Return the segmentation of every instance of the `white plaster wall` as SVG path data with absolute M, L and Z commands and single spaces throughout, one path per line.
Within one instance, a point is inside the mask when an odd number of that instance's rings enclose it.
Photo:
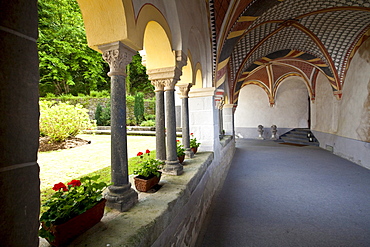
M 343 96 L 341 102 L 340 112 L 338 124 L 338 135 L 341 136 L 370 142 L 370 124 L 369 120 L 370 114 L 370 39 L 364 43 L 354 57 L 349 67 L 343 87 Z
M 281 130 L 285 130 L 295 128 L 308 128 L 308 92 L 305 84 L 301 78 L 295 77 L 289 77 L 283 82 L 278 89 L 275 105 L 270 108 L 268 97 L 263 89 L 255 85 L 249 85 L 241 89 L 239 97 L 238 106 L 235 112 L 235 132 L 239 137 L 248 138 L 254 138 L 258 137 L 257 128 L 260 124 L 264 126 L 267 132 L 273 124 L 278 126 L 278 134 L 282 134 Z
M 315 116 L 311 128 L 318 131 L 330 133 L 335 133 L 336 131 L 334 122 L 338 122 L 335 108 L 338 103 L 337 100 L 333 94 L 333 91 L 330 84 L 328 80 L 324 75 L 320 73 L 317 79 L 316 88 L 316 93 L 315 102 L 311 105 L 313 105 L 311 114 Z
M 189 98 L 189 117 L 190 133 L 194 133 L 194 135 L 201 144 L 198 150 L 201 151 L 217 151 L 215 145 L 215 140 L 219 141 L 218 132 L 217 132 L 219 127 L 218 120 L 218 114 L 214 107 L 214 101 L 213 96 L 209 96 L 205 97 L 201 97 Z
M 312 112 L 315 116 L 315 122 L 312 126 L 313 133 L 320 142 L 320 147 L 330 150 L 334 153 L 351 161 L 370 169 L 370 40 L 367 40 L 357 51 L 350 64 L 342 90 L 343 94 L 342 98 L 339 102 L 333 95 L 332 90 L 326 78 L 322 74 L 318 77 L 316 89 L 316 99 Z

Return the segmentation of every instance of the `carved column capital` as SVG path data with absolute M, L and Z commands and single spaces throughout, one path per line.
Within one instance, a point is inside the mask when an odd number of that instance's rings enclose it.
M 164 86 L 164 91 L 174 91 L 175 89 L 175 85 L 177 82 L 178 81 L 174 78 L 166 78 L 168 79 L 163 79 L 164 84 L 165 88 Z
M 152 80 L 151 83 L 155 88 L 154 92 L 164 91 L 164 85 L 165 87 L 163 80 L 159 79 L 157 80 Z
M 103 53 L 103 59 L 108 63 L 110 67 L 110 71 L 107 76 L 121 75 L 126 76 L 126 66 L 131 62 L 132 58 L 136 53 L 136 51 L 126 46 L 122 43 L 118 41 L 119 42 L 114 42 L 109 44 L 101 45 L 100 44 L 99 48 Z
M 179 88 L 180 92 L 180 94 L 179 94 L 181 99 L 184 98 L 189 98 L 188 94 L 189 94 L 190 89 L 192 86 L 192 84 L 188 83 L 184 84 L 179 84 L 175 85 Z
M 155 81 L 158 81 L 164 85 L 164 91 L 173 91 L 175 86 L 175 85 L 179 79 L 182 73 L 178 68 L 174 67 L 168 67 L 166 68 L 161 68 L 149 70 L 147 70 L 147 75 L 148 73 L 149 78 L 154 86 L 157 86 L 153 84 L 153 82 L 158 83 Z

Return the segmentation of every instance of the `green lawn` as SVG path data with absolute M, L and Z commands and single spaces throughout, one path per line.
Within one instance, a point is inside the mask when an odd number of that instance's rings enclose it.
M 40 166 L 40 177 L 41 183 L 40 188 L 43 190 L 50 188 L 56 183 L 61 182 L 68 182 L 71 180 L 101 169 L 107 167 L 104 174 L 109 174 L 111 152 L 110 145 L 110 135 L 79 135 L 78 137 L 87 140 L 91 140 L 91 144 L 86 145 L 75 148 L 57 151 L 45 152 L 38 153 L 38 162 Z M 153 150 L 155 149 L 155 136 L 127 136 L 128 142 L 128 158 L 135 157 L 138 152 L 145 152 L 146 149 Z M 131 168 L 128 173 L 132 172 Z
M 38 153 L 38 162 L 40 166 L 40 177 L 41 183 L 40 187 L 41 191 L 41 203 L 43 204 L 54 192 L 52 188 L 54 184 L 61 182 L 67 183 L 73 179 L 77 179 L 86 176 L 100 175 L 101 176 L 99 180 L 109 183 L 111 178 L 110 173 L 110 142 L 110 135 L 80 135 L 77 137 L 87 140 L 91 140 L 91 144 L 86 145 L 71 149 Z M 140 158 L 136 156 L 139 151 L 145 153 L 146 149 L 153 150 L 151 153 L 151 157 L 155 158 L 155 137 L 141 136 L 127 136 L 128 142 L 129 174 L 131 174 L 138 164 L 137 161 L 140 161 Z M 41 208 L 41 212 L 43 212 L 44 208 Z

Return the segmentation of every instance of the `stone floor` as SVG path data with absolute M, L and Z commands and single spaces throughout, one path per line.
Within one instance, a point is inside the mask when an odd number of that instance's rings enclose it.
M 272 141 L 266 141 L 238 139 L 236 152 L 223 188 L 214 200 L 209 214 L 198 239 L 197 246 L 221 246 L 259 246 L 316 246 L 370 246 L 370 171 L 318 147 L 282 145 Z

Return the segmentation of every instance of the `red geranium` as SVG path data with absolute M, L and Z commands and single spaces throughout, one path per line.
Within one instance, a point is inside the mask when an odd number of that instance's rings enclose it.
M 148 148 L 146 151 L 146 154 L 149 154 L 150 152 L 150 150 Z
M 64 183 L 60 182 L 60 183 L 55 184 L 53 188 L 54 191 L 60 191 L 58 190 L 63 189 L 63 191 L 68 191 L 68 189 L 66 185 Z
M 193 133 L 190 133 L 191 136 L 193 136 Z
M 137 155 L 138 156 L 144 155 L 143 154 L 142 152 L 138 152 Z
M 68 183 L 68 185 L 72 185 L 72 187 L 79 186 L 81 186 L 81 184 L 80 180 L 72 180 L 72 181 Z

